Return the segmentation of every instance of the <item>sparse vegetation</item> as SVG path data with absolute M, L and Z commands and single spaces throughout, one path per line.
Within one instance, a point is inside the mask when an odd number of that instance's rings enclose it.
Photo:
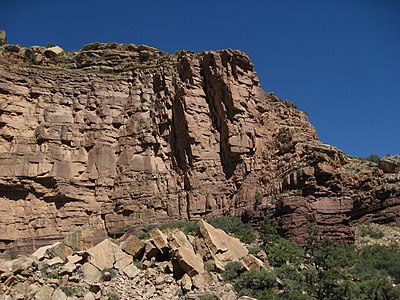
M 257 191 L 255 195 L 255 205 L 256 207 L 260 205 L 262 203 L 263 195 L 261 192 Z
M 8 254 L 9 259 L 12 260 L 16 259 L 18 257 L 18 253 L 14 251 L 9 251 Z
M 376 227 L 374 227 L 374 225 L 370 223 L 365 223 L 360 225 L 359 226 L 359 233 L 361 237 L 369 237 L 373 239 L 379 239 L 384 237 L 385 236 L 384 232 L 380 229 Z
M 193 221 L 176 221 L 172 222 L 160 225 L 159 228 L 160 230 L 165 231 L 176 229 L 178 229 L 182 230 L 185 234 L 194 235 L 195 235 L 198 229 L 198 226 L 197 222 Z
M 244 268 L 241 262 L 237 261 L 231 261 L 233 262 L 229 262 L 225 267 L 225 269 L 222 274 L 223 279 L 227 281 L 232 281 L 236 279 L 244 272 Z
M 119 295 L 115 292 L 109 292 L 106 296 L 108 300 L 118 300 L 120 299 Z
M 275 268 L 270 271 L 265 270 L 259 271 L 254 270 L 244 271 L 239 264 L 229 263 L 222 275 L 225 280 L 231 282 L 239 294 L 255 297 L 259 299 L 290 299 L 297 300 L 336 299 L 363 300 L 372 299 L 385 299 L 389 300 L 400 299 L 400 250 L 398 246 L 368 245 L 359 250 L 351 245 L 340 245 L 326 239 L 319 239 L 319 227 L 311 223 L 309 227 L 309 244 L 304 248 L 281 237 L 275 225 L 270 219 L 266 218 L 262 224 L 260 231 L 260 236 L 263 241 L 264 250 L 267 254 L 269 263 Z M 383 232 L 378 230 L 370 224 L 364 224 L 364 234 L 371 237 L 381 237 Z
M 77 291 L 78 290 L 74 287 L 68 286 L 61 286 L 60 289 L 67 295 L 65 296 L 71 297 L 75 295 L 76 295 Z
M 369 156 L 365 157 L 359 157 L 359 159 L 366 161 L 372 162 L 374 163 L 378 163 L 380 159 L 380 156 L 376 154 L 370 154 Z

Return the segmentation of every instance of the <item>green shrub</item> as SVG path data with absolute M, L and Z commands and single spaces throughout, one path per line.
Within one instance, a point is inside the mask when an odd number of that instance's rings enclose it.
M 77 292 L 77 291 L 75 287 L 65 286 L 61 286 L 60 288 L 66 295 L 66 296 L 70 297 L 74 296 Z
M 370 154 L 369 156 L 365 157 L 360 157 L 359 159 L 372 162 L 377 163 L 379 162 L 380 158 L 380 156 L 376 154 Z
M 277 224 L 268 217 L 267 217 L 261 222 L 260 231 L 260 237 L 264 244 L 267 244 L 273 240 L 278 239 L 281 237 L 278 233 L 278 228 Z
M 262 292 L 270 290 L 277 286 L 277 279 L 274 273 L 268 271 L 264 269 L 259 271 L 252 269 L 245 272 L 240 275 L 234 282 L 234 286 L 237 292 L 241 295 L 252 296 L 256 296 L 256 294 Z
M 239 277 L 244 271 L 244 268 L 241 262 L 237 261 L 233 261 L 226 264 L 225 269 L 222 274 L 223 279 L 226 281 L 233 281 Z
M 18 253 L 14 251 L 12 251 L 12 250 L 8 252 L 8 256 L 10 260 L 14 260 L 18 257 Z
M 263 195 L 261 192 L 257 191 L 255 195 L 255 206 L 259 206 L 262 203 Z
M 385 236 L 384 232 L 380 229 L 378 228 L 374 228 L 374 225 L 370 223 L 365 223 L 358 226 L 360 235 L 362 237 L 369 237 L 373 239 L 379 239 L 384 237 Z
M 269 260 L 270 264 L 274 266 L 274 267 L 278 267 L 284 264 L 289 263 L 297 265 L 300 263 L 304 254 L 304 249 L 300 246 L 290 241 L 283 238 L 278 238 L 273 240 L 265 245 L 265 250 Z
M 142 269 L 143 269 L 143 262 L 139 260 L 135 259 L 133 263 L 137 268 Z
M 371 245 L 363 248 L 360 253 L 360 259 L 356 269 L 357 275 L 362 279 L 367 280 L 371 280 L 378 276 L 385 277 L 389 276 L 393 278 L 396 283 L 400 283 L 400 251 L 398 247 L 392 246 L 388 247 L 383 245 Z
M 251 243 L 255 241 L 257 237 L 256 231 L 248 224 L 243 223 L 239 218 L 224 216 L 218 217 L 212 217 L 207 220 L 208 223 L 217 228 L 224 230 L 225 232 L 233 234 L 235 237 L 239 238 L 242 242 L 247 243 Z
M 253 246 L 255 247 L 252 247 L 248 249 L 249 253 L 254 255 L 258 253 L 262 250 L 262 248 L 258 246 Z
M 175 222 L 170 222 L 159 226 L 159 229 L 163 231 L 166 231 L 174 229 L 178 229 L 182 230 L 185 234 L 195 235 L 196 234 L 198 229 L 198 225 L 197 222 L 193 221 L 173 221 Z

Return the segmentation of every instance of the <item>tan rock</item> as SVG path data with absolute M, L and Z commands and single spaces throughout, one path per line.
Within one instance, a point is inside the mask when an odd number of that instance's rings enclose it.
M 154 257 L 160 252 L 156 246 L 150 241 L 146 241 L 145 252 L 145 257 L 149 260 L 153 257 Z
M 99 282 L 102 276 L 100 270 L 90 263 L 84 263 L 82 267 L 83 277 L 86 282 L 94 283 Z
M 68 298 L 68 297 L 61 289 L 57 288 L 56 288 L 52 294 L 51 300 L 67 300 Z
M 121 248 L 123 250 L 129 254 L 133 256 L 133 258 L 137 258 L 143 252 L 146 245 L 145 242 L 144 242 L 135 236 L 133 235 L 131 235 L 122 243 Z
M 93 293 L 89 292 L 87 293 L 86 293 L 83 299 L 86 300 L 94 300 L 96 299 Z
M 55 290 L 51 287 L 47 285 L 44 285 L 39 289 L 35 295 L 35 299 L 38 300 L 50 300 L 53 298 L 51 298 L 54 291 Z
M 82 256 L 78 255 L 71 255 L 67 257 L 67 261 L 75 264 L 81 262 L 83 260 Z
M 247 248 L 241 243 L 239 239 L 230 236 L 222 230 L 214 227 L 203 220 L 199 221 L 199 232 L 205 243 L 210 250 L 214 258 L 215 258 L 217 267 L 221 268 L 225 264 L 230 261 L 239 260 L 248 254 Z
M 57 56 L 63 53 L 64 51 L 61 47 L 57 46 L 52 47 L 48 48 L 47 48 L 44 53 L 46 57 L 52 58 Z
M 123 269 L 123 272 L 130 278 L 134 278 L 140 273 L 140 269 L 135 266 L 136 265 L 131 264 L 127 266 Z
M 74 263 L 70 262 L 68 262 L 60 269 L 59 273 L 60 275 L 64 275 L 73 273 L 76 269 L 77 267 Z
M 183 232 L 179 230 L 175 230 L 175 231 L 169 233 L 168 237 L 168 241 L 170 246 L 172 250 L 176 250 L 180 247 L 184 247 L 189 248 L 194 251 L 192 244 L 190 242 L 187 237 Z
M 126 266 L 130 265 L 133 261 L 133 257 L 130 255 L 122 251 L 119 251 L 115 253 L 115 262 L 114 267 L 118 270 L 122 271 Z
M 16 274 L 20 273 L 27 270 L 34 264 L 34 259 L 30 257 L 25 256 L 21 256 L 16 259 L 12 261 L 12 272 Z
M 53 266 L 59 264 L 63 264 L 64 262 L 64 260 L 59 257 L 55 257 L 51 259 L 47 259 L 43 261 L 49 266 Z
M 87 252 L 90 256 L 90 260 L 91 264 L 98 268 L 100 270 L 108 269 L 113 268 L 115 261 L 115 254 L 120 250 L 119 246 L 112 242 L 108 239 L 105 240 L 93 247 L 87 250 Z
M 204 264 L 201 256 L 193 251 L 193 249 L 182 246 L 181 246 L 174 252 L 174 256 L 182 270 L 191 277 L 195 276 L 197 274 L 201 274 L 205 272 L 204 268 Z
M 380 159 L 378 165 L 381 170 L 386 173 L 399 173 L 400 171 L 400 155 L 388 155 Z
M 184 292 L 188 292 L 192 290 L 192 280 L 188 274 L 184 274 L 181 280 L 181 287 Z
M 32 255 L 33 256 L 37 258 L 39 260 L 43 260 L 45 258 L 50 258 L 48 253 L 46 252 L 50 249 L 60 244 L 60 242 L 58 242 L 52 245 L 44 246 L 37 249 Z
M 150 233 L 152 240 L 153 241 L 155 246 L 158 248 L 161 253 L 165 253 L 169 250 L 169 246 L 167 236 L 157 228 L 154 228 Z

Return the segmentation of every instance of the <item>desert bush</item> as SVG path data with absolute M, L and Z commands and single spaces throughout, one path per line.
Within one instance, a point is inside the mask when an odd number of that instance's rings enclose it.
M 225 269 L 222 274 L 223 279 L 226 281 L 233 281 L 239 277 L 244 271 L 244 268 L 241 262 L 237 261 L 233 261 L 226 264 Z
M 270 290 L 277 286 L 277 279 L 274 273 L 268 271 L 264 269 L 259 271 L 252 269 L 245 272 L 239 275 L 239 276 L 234 282 L 234 286 L 237 292 L 241 295 L 257 297 L 256 295 L 259 294 L 258 299 L 262 299 L 260 296 L 263 292 L 267 292 L 271 295 Z
M 182 230 L 185 234 L 189 234 L 192 235 L 196 234 L 198 229 L 198 225 L 197 222 L 193 221 L 173 221 L 175 222 L 170 222 L 159 226 L 159 229 L 163 231 L 166 231 L 174 229 L 178 229 Z
M 373 239 L 379 239 L 384 237 L 385 235 L 383 231 L 381 229 L 377 228 L 374 227 L 373 224 L 369 223 L 365 223 L 358 226 L 360 235 L 362 237 L 369 237 Z

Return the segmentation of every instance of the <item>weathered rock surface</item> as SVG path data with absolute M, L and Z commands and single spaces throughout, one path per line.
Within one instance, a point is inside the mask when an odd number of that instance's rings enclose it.
M 231 214 L 254 220 L 262 219 L 265 214 L 274 214 L 289 237 L 303 243 L 308 223 L 313 222 L 321 227 L 323 235 L 343 241 L 352 241 L 352 233 L 348 226 L 351 222 L 367 220 L 400 224 L 399 174 L 382 173 L 373 166 L 356 166 L 362 162 L 352 159 L 336 148 L 320 143 L 305 113 L 296 109 L 294 105 L 262 90 L 252 64 L 245 54 L 236 50 L 208 51 L 200 54 L 187 51 L 170 54 L 145 46 L 96 43 L 84 46 L 80 51 L 71 52 L 41 47 L 0 46 L 0 251 L 30 252 L 40 247 L 60 240 L 85 225 L 93 234 L 91 239 L 73 241 L 63 249 L 65 257 L 71 254 L 77 246 L 88 249 L 106 236 L 114 237 L 167 221 L 181 219 L 197 219 L 212 215 Z

